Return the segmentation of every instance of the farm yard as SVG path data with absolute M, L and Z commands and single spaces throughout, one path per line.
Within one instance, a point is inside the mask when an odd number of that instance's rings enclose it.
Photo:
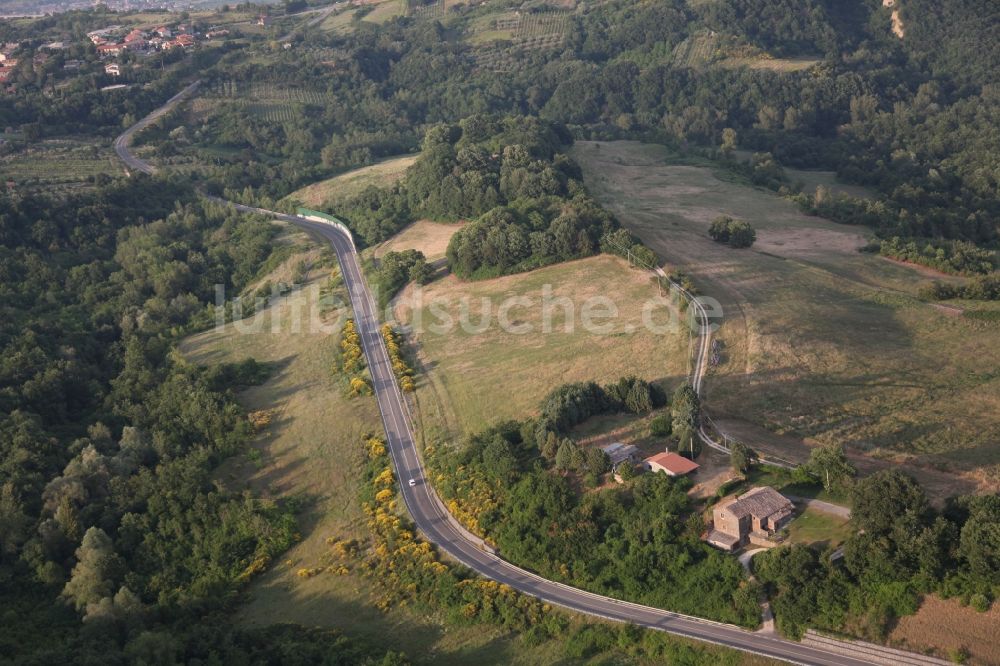
M 991 489 L 1000 486 L 1000 453 L 994 444 L 1000 417 L 1000 373 L 982 363 L 1000 343 L 1000 327 L 947 313 L 915 296 L 923 282 L 915 269 L 856 251 L 865 241 L 863 228 L 841 226 L 800 213 L 794 204 L 768 191 L 717 177 L 710 166 L 684 164 L 662 146 L 632 142 L 578 142 L 570 153 L 581 164 L 589 189 L 671 267 L 688 272 L 702 293 L 719 299 L 727 315 L 717 336 L 724 344 L 720 363 L 707 377 L 706 406 L 713 417 L 747 425 L 745 431 L 761 433 L 753 443 L 778 456 L 800 458 L 810 445 L 837 441 L 878 458 L 933 468 L 969 488 Z M 721 213 L 749 221 L 757 230 L 758 241 L 751 250 L 733 250 L 713 242 L 707 235 L 708 224 Z
M 812 507 L 806 507 L 788 526 L 790 544 L 808 544 L 823 548 L 834 548 L 842 544 L 852 532 L 848 519 L 826 513 Z

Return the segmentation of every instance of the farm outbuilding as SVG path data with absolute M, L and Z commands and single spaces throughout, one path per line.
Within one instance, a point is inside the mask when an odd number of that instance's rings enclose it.
M 638 448 L 633 445 L 627 445 L 620 442 L 616 442 L 600 447 L 608 457 L 612 467 L 616 467 L 621 463 L 627 460 L 634 463 L 639 459 L 640 454 Z
M 695 471 L 699 468 L 698 464 L 676 453 L 670 452 L 664 452 L 648 458 L 644 461 L 647 469 L 653 472 L 661 472 L 671 476 L 683 476 L 691 473 Z

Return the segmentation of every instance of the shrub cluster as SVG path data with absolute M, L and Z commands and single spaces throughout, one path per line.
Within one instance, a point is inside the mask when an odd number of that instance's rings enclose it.
M 391 251 L 386 253 L 379 261 L 378 266 L 373 273 L 373 280 L 380 307 L 385 307 L 391 300 L 407 283 L 412 281 L 422 285 L 430 281 L 433 271 L 422 252 L 413 249 L 409 249 L 402 252 Z
M 995 274 L 984 275 L 974 278 L 964 285 L 953 284 L 936 281 L 921 290 L 921 296 L 930 300 L 938 300 L 961 299 L 991 301 L 1000 300 L 1000 274 Z
M 415 390 L 414 376 L 415 372 L 407 363 L 402 354 L 401 348 L 403 343 L 402 336 L 386 322 L 380 329 L 388 352 L 394 373 L 399 383 L 400 388 L 405 392 L 411 392 Z
M 379 437 L 367 437 L 365 443 L 367 462 L 365 469 L 366 482 L 362 491 L 363 506 L 374 542 L 364 558 L 364 571 L 373 582 L 379 594 L 377 603 L 383 610 L 411 603 L 427 610 L 444 611 L 450 621 L 459 624 L 493 624 L 509 630 L 524 631 L 530 629 L 542 631 L 544 640 L 560 634 L 568 624 L 565 617 L 537 599 L 521 594 L 505 584 L 470 576 L 467 571 L 454 568 L 442 562 L 430 544 L 416 538 L 413 525 L 398 513 L 397 488 L 384 441 Z
M 364 395 L 370 395 L 372 391 L 371 383 L 367 375 L 367 368 L 360 337 L 353 319 L 347 319 L 342 330 L 340 345 L 341 349 L 341 370 L 349 379 L 348 389 L 351 396 Z
M 616 255 L 626 258 L 639 265 L 646 267 L 656 267 L 659 263 L 659 259 L 654 252 L 632 236 L 628 230 L 621 228 L 602 235 L 600 242 L 600 248 L 602 252 Z
M 756 239 L 756 232 L 750 223 L 734 219 L 728 216 L 720 216 L 711 223 L 708 234 L 717 242 L 725 243 L 734 248 L 747 248 L 752 246 Z
M 539 428 L 559 433 L 565 433 L 574 426 L 595 415 L 625 411 L 633 413 L 642 413 L 665 405 L 667 401 L 666 396 L 661 387 L 633 376 L 621 378 L 618 382 L 602 387 L 594 382 L 566 384 L 555 389 L 542 402 Z
M 965 241 L 910 239 L 895 236 L 884 240 L 876 240 L 866 246 L 865 250 L 898 260 L 924 265 L 946 273 L 969 276 L 990 274 L 997 269 L 997 256 L 996 252 L 978 247 L 972 243 Z

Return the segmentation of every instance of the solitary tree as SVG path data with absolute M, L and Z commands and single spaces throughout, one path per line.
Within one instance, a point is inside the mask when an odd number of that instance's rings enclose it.
M 807 466 L 811 474 L 820 480 L 827 491 L 845 482 L 856 474 L 856 470 L 847 459 L 843 445 L 837 442 L 814 449 L 811 453 Z
M 730 460 L 732 468 L 736 471 L 742 473 L 746 473 L 758 459 L 757 453 L 749 447 L 738 441 L 734 441 L 730 447 Z
M 730 226 L 733 222 L 732 218 L 726 215 L 722 215 L 713 220 L 708 231 L 710 237 L 715 241 L 724 243 L 729 241 Z
M 684 384 L 674 392 L 671 402 L 672 429 L 676 434 L 684 430 L 695 431 L 700 417 L 700 400 L 692 385 Z
M 735 149 L 737 142 L 737 132 L 732 128 L 726 127 L 722 133 L 722 142 L 721 147 L 722 151 L 727 152 L 727 153 Z

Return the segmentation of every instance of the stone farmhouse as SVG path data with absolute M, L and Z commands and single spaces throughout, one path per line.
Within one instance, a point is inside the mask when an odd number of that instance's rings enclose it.
M 788 524 L 793 517 L 794 508 L 792 502 L 771 487 L 757 487 L 734 499 L 725 500 L 713 508 L 714 525 L 707 538 L 708 543 L 724 550 L 731 552 L 749 543 L 766 548 L 776 544 L 775 534 Z

